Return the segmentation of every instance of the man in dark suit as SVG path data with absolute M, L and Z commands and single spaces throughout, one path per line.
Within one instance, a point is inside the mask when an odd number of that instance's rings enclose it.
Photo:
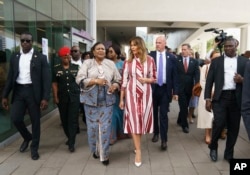
M 189 102 L 191 98 L 192 94 L 193 85 L 199 82 L 200 76 L 199 64 L 197 60 L 193 58 L 189 57 L 190 53 L 191 46 L 188 44 L 182 44 L 182 55 L 178 57 L 177 58 L 177 70 L 179 85 L 179 92 L 178 94 L 179 98 L 178 100 L 180 109 L 177 121 L 177 124 L 181 126 L 184 133 L 189 133 L 189 126 L 187 121 L 188 111 Z
M 20 52 L 15 53 L 11 56 L 10 61 L 8 76 L 5 87 L 3 92 L 2 105 L 6 110 L 9 108 L 8 103 L 8 97 L 11 91 L 13 90 L 11 102 L 12 103 L 10 115 L 13 122 L 15 126 L 20 133 L 24 140 L 20 148 L 20 152 L 24 152 L 27 148 L 29 146 L 29 142 L 32 141 L 30 148 L 31 148 L 31 159 L 36 160 L 40 158 L 38 152 L 40 137 L 40 126 L 41 110 L 47 109 L 48 105 L 49 96 L 51 88 L 51 77 L 49 65 L 46 57 L 32 48 L 32 44 L 33 40 L 32 36 L 29 32 L 25 32 L 21 34 L 20 39 L 21 43 Z M 28 131 L 26 127 L 24 121 L 24 117 L 27 109 L 32 125 L 32 134 Z
M 151 142 L 157 142 L 159 135 L 159 130 L 160 130 L 161 142 L 161 149 L 166 151 L 167 147 L 167 142 L 168 120 L 169 104 L 172 99 L 172 95 L 175 100 L 179 99 L 178 98 L 177 93 L 177 73 L 176 60 L 174 56 L 166 51 L 165 48 L 166 44 L 166 40 L 164 36 L 159 36 L 156 40 L 156 51 L 152 51 L 150 54 L 154 59 L 156 64 L 157 70 L 157 83 L 152 85 L 153 96 L 154 128 L 154 135 Z M 158 108 L 159 110 L 159 114 L 160 122 L 158 119 Z M 159 128 L 160 124 L 160 129 Z
M 250 89 L 250 61 L 248 61 L 248 62 L 245 69 L 244 76 L 243 84 L 242 95 L 242 101 L 241 112 L 243 119 L 244 124 L 246 128 L 246 132 L 247 130 L 249 141 L 250 139 Z
M 237 56 L 237 41 L 233 38 L 227 38 L 224 44 L 224 50 L 225 54 L 212 61 L 207 77 L 206 81 L 205 92 L 206 106 L 206 110 L 210 112 L 213 110 L 214 116 L 213 126 L 212 131 L 212 138 L 210 146 L 209 144 L 210 152 L 210 156 L 212 161 L 217 161 L 217 156 L 218 140 L 224 127 L 226 122 L 227 130 L 227 137 L 226 146 L 224 154 L 224 159 L 229 161 L 233 158 L 234 150 L 234 146 L 236 142 L 239 130 L 241 114 L 241 104 L 242 86 L 243 76 L 246 64 L 248 60 L 247 58 L 241 56 Z M 212 96 L 212 88 L 214 84 L 214 91 Z

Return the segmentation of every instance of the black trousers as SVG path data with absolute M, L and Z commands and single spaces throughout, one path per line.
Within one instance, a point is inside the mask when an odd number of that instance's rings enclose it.
M 59 100 L 58 109 L 59 109 L 60 117 L 65 135 L 67 136 L 69 142 L 69 146 L 74 145 L 75 143 L 75 139 L 77 131 L 78 124 L 79 108 L 80 103 L 79 101 L 75 101 L 71 102 L 69 99 L 67 102 L 60 102 L 60 98 Z
M 170 101 L 168 96 L 167 93 L 167 85 L 165 84 L 162 86 L 156 85 L 153 95 L 153 105 L 154 123 L 154 134 L 159 134 L 159 130 L 160 131 L 161 141 L 163 142 L 167 142 L 168 140 L 167 136 L 168 128 L 168 121 L 169 103 Z
M 184 128 L 186 127 L 188 128 L 189 126 L 187 121 L 188 111 L 189 104 L 191 97 L 192 94 L 191 93 L 187 93 L 183 91 L 184 92 L 179 92 L 178 96 L 178 100 L 179 108 L 180 109 L 177 121 L 177 123 L 181 125 L 183 129 Z
M 31 147 L 31 151 L 37 151 L 39 147 L 40 135 L 40 117 L 41 119 L 40 105 L 35 100 L 33 89 L 32 85 L 15 85 L 15 91 L 11 108 L 11 118 L 15 126 L 20 133 L 24 140 L 29 141 L 27 140 L 32 140 Z M 32 134 L 30 133 L 26 127 L 24 121 L 24 117 L 27 109 L 28 112 L 30 117 L 30 118 L 32 126 Z
M 237 103 L 235 93 L 235 91 L 222 91 L 221 98 L 217 101 L 213 101 L 212 106 L 213 111 L 214 115 L 214 118 L 212 130 L 212 138 L 211 143 L 209 146 L 210 149 L 214 149 L 217 150 L 218 146 L 218 140 L 225 125 L 226 123 L 227 129 L 227 137 L 226 146 L 224 154 L 224 158 L 230 159 L 233 158 L 234 148 L 235 143 L 236 143 L 239 131 L 241 115 L 240 108 Z

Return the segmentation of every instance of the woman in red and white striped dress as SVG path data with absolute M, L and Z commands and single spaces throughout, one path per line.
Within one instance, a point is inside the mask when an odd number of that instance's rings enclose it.
M 119 105 L 121 109 L 124 109 L 124 133 L 131 133 L 134 143 L 136 156 L 135 157 L 135 164 L 138 168 L 141 164 L 141 138 L 142 134 L 151 133 L 153 132 L 153 115 L 152 94 L 151 83 L 155 83 L 156 79 L 156 67 L 153 58 L 147 55 L 147 50 L 144 42 L 142 38 L 138 37 L 135 37 L 130 40 L 130 52 L 128 60 L 124 62 L 123 71 L 123 75 L 121 88 L 120 103 Z

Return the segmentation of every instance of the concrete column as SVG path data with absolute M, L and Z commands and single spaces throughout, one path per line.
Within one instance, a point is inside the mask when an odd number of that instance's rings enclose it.
M 241 28 L 240 44 L 240 54 L 245 52 L 246 50 L 250 50 L 250 25 L 248 25 Z
M 97 38 L 96 27 L 97 26 L 96 19 L 96 0 L 91 0 L 89 1 L 90 5 L 90 11 L 89 9 L 90 13 L 90 33 L 94 39 L 93 42 L 94 43 L 95 43 Z

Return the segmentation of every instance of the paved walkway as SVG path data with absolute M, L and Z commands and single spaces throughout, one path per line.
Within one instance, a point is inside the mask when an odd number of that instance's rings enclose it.
M 169 139 L 167 151 L 163 152 L 160 149 L 160 142 L 156 143 L 151 142 L 152 134 L 143 136 L 142 151 L 142 160 L 143 164 L 139 169 L 133 164 L 134 158 L 132 139 L 120 140 L 110 148 L 110 164 L 107 166 L 102 165 L 98 160 L 93 158 L 88 147 L 86 129 L 85 125 L 80 120 L 81 126 L 81 132 L 77 136 L 76 152 L 70 154 L 65 143 L 66 139 L 61 128 L 57 110 L 51 113 L 48 119 L 42 123 L 42 131 L 40 147 L 39 151 L 40 155 L 40 159 L 36 161 L 31 160 L 29 150 L 24 153 L 19 153 L 19 147 L 22 142 L 20 138 L 9 145 L 0 149 L 0 175 L 137 175 L 141 174 L 146 175 L 219 175 L 229 175 L 229 164 L 223 160 L 223 152 L 225 144 L 224 140 L 219 141 L 218 159 L 217 163 L 211 162 L 208 154 L 209 150 L 203 140 L 204 136 L 204 131 L 196 128 L 196 123 L 190 125 L 190 133 L 186 134 L 182 132 L 181 128 L 176 125 L 176 117 L 179 112 L 177 102 L 171 103 L 171 111 L 169 114 Z M 235 149 L 235 158 L 250 158 L 250 147 L 244 127 L 242 123 L 240 133 Z

